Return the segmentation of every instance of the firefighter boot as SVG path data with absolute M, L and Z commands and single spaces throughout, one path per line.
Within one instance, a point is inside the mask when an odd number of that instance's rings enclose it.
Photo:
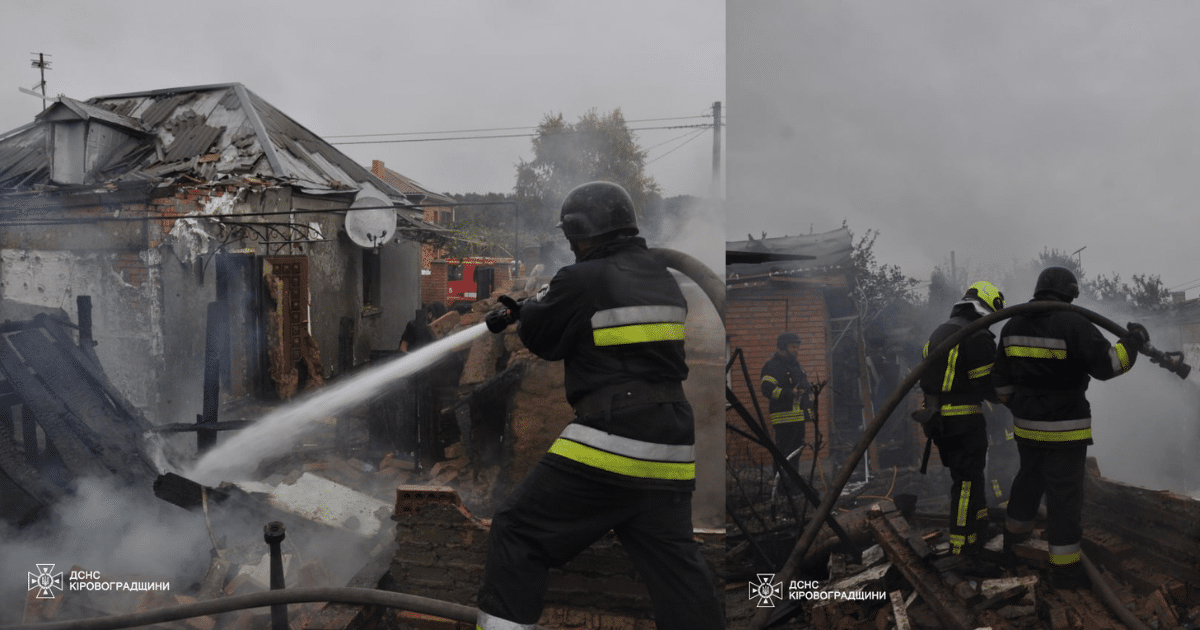
M 1050 578 L 1050 583 L 1052 587 L 1059 590 L 1080 589 L 1086 589 L 1090 587 L 1090 581 L 1081 562 L 1077 561 L 1066 565 L 1051 565 Z
M 1031 532 L 1017 533 L 1005 529 L 1003 536 L 1003 549 L 1001 559 L 1001 565 L 1007 568 L 1015 568 L 1019 563 L 1019 558 L 1015 551 L 1015 546 L 1030 539 Z

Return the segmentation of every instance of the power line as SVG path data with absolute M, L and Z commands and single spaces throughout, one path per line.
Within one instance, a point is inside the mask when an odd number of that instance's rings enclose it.
M 507 131 L 529 129 L 536 129 L 540 126 L 525 126 L 490 128 L 468 129 L 442 131 L 381 133 L 361 134 L 328 135 L 324 138 L 349 138 L 395 136 L 422 135 L 489 132 L 494 131 Z M 675 120 L 685 120 L 699 118 L 710 118 L 712 115 L 697 115 L 695 116 L 656 118 L 624 121 L 630 123 L 653 122 Z
M 459 140 L 490 139 L 524 137 L 534 137 L 541 134 L 535 133 L 510 134 L 475 136 L 462 136 L 442 138 L 397 139 L 387 140 L 368 140 L 333 142 L 329 143 L 333 145 L 368 144 L 403 143 Z M 680 125 L 636 128 L 628 128 L 629 131 L 661 130 L 695 128 L 704 129 L 710 129 L 712 125 L 706 124 L 700 125 Z M 578 129 L 554 133 L 581 133 Z
M 692 137 L 677 146 L 657 157 L 644 163 L 648 165 L 668 155 L 689 143 L 699 137 L 701 137 L 708 128 L 706 125 L 705 129 L 701 129 L 694 132 L 693 133 Z

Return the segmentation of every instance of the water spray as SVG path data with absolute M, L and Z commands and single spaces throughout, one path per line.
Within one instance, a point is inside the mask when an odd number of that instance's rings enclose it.
M 214 478 L 219 475 L 244 475 L 251 472 L 249 468 L 266 458 L 284 452 L 319 421 L 377 396 L 398 380 L 429 366 L 445 355 L 467 346 L 487 332 L 486 325 L 479 324 L 448 336 L 409 354 L 392 359 L 339 382 L 314 391 L 284 407 L 269 413 L 259 420 L 211 449 L 198 459 L 185 476 L 202 482 L 215 484 L 223 480 Z
M 862 437 L 849 454 L 839 473 L 832 481 L 819 507 L 805 528 L 777 577 L 781 581 L 790 580 L 810 547 L 865 452 L 892 413 L 906 397 L 929 365 L 944 358 L 950 350 L 971 335 L 996 323 L 1018 315 L 1061 310 L 1075 312 L 1118 337 L 1124 337 L 1129 331 L 1099 314 L 1073 304 L 1053 301 L 1035 301 L 1006 308 L 984 316 L 964 326 L 931 351 L 928 356 L 915 366 L 893 392 L 864 430 Z M 1185 379 L 1192 368 L 1184 362 L 1182 352 L 1161 352 L 1146 343 L 1141 351 L 1154 363 Z M 756 613 L 749 627 L 755 630 L 765 629 L 772 609 L 763 608 Z

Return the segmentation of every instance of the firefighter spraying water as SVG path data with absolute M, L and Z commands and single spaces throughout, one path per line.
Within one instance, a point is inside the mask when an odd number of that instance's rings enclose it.
M 571 190 L 562 205 L 560 225 L 577 258 L 531 298 L 520 303 L 506 296 L 486 320 L 492 333 L 519 322 L 519 336 L 528 349 L 546 360 L 564 360 L 566 396 L 576 417 L 494 516 L 484 577 L 479 596 L 480 615 L 477 624 L 482 630 L 532 628 L 540 617 L 548 569 L 565 563 L 612 529 L 635 562 L 650 591 L 657 626 L 661 628 L 724 628 L 724 622 L 711 575 L 692 536 L 691 497 L 695 482 L 694 416 L 681 386 L 689 371 L 684 355 L 686 301 L 666 265 L 639 239 L 632 199 L 620 185 L 594 181 Z

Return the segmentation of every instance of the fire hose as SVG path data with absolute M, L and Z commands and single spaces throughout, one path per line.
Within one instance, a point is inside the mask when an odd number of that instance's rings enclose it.
M 245 595 L 228 597 L 136 613 L 97 618 L 30 624 L 0 626 L 0 630 L 112 630 L 219 614 L 246 609 L 285 604 L 327 602 L 391 607 L 462 622 L 475 623 L 478 611 L 472 607 L 420 596 L 390 591 L 348 587 L 317 587 L 273 590 Z
M 839 473 L 833 480 L 816 512 L 808 523 L 778 575 L 778 579 L 785 583 L 792 578 L 801 560 L 805 555 L 869 446 L 892 413 L 907 396 L 928 366 L 948 355 L 949 351 L 969 336 L 998 322 L 1016 316 L 1058 310 L 1075 312 L 1118 337 L 1127 335 L 1126 329 L 1101 315 L 1076 305 L 1053 301 L 1035 301 L 1003 309 L 980 318 L 963 327 L 931 351 L 927 357 L 915 366 L 895 390 L 864 430 L 862 437 L 849 454 Z M 1162 352 L 1145 343 L 1140 353 L 1148 355 L 1150 361 L 1186 379 L 1192 367 L 1184 363 L 1182 352 Z M 766 628 L 772 609 L 763 607 L 756 612 L 750 626 L 754 630 Z
M 682 272 L 697 284 L 710 300 L 720 317 L 723 325 L 725 322 L 725 306 L 726 298 L 724 281 L 719 277 L 707 266 L 697 259 L 680 251 L 664 248 L 651 248 L 650 252 L 664 265 Z

